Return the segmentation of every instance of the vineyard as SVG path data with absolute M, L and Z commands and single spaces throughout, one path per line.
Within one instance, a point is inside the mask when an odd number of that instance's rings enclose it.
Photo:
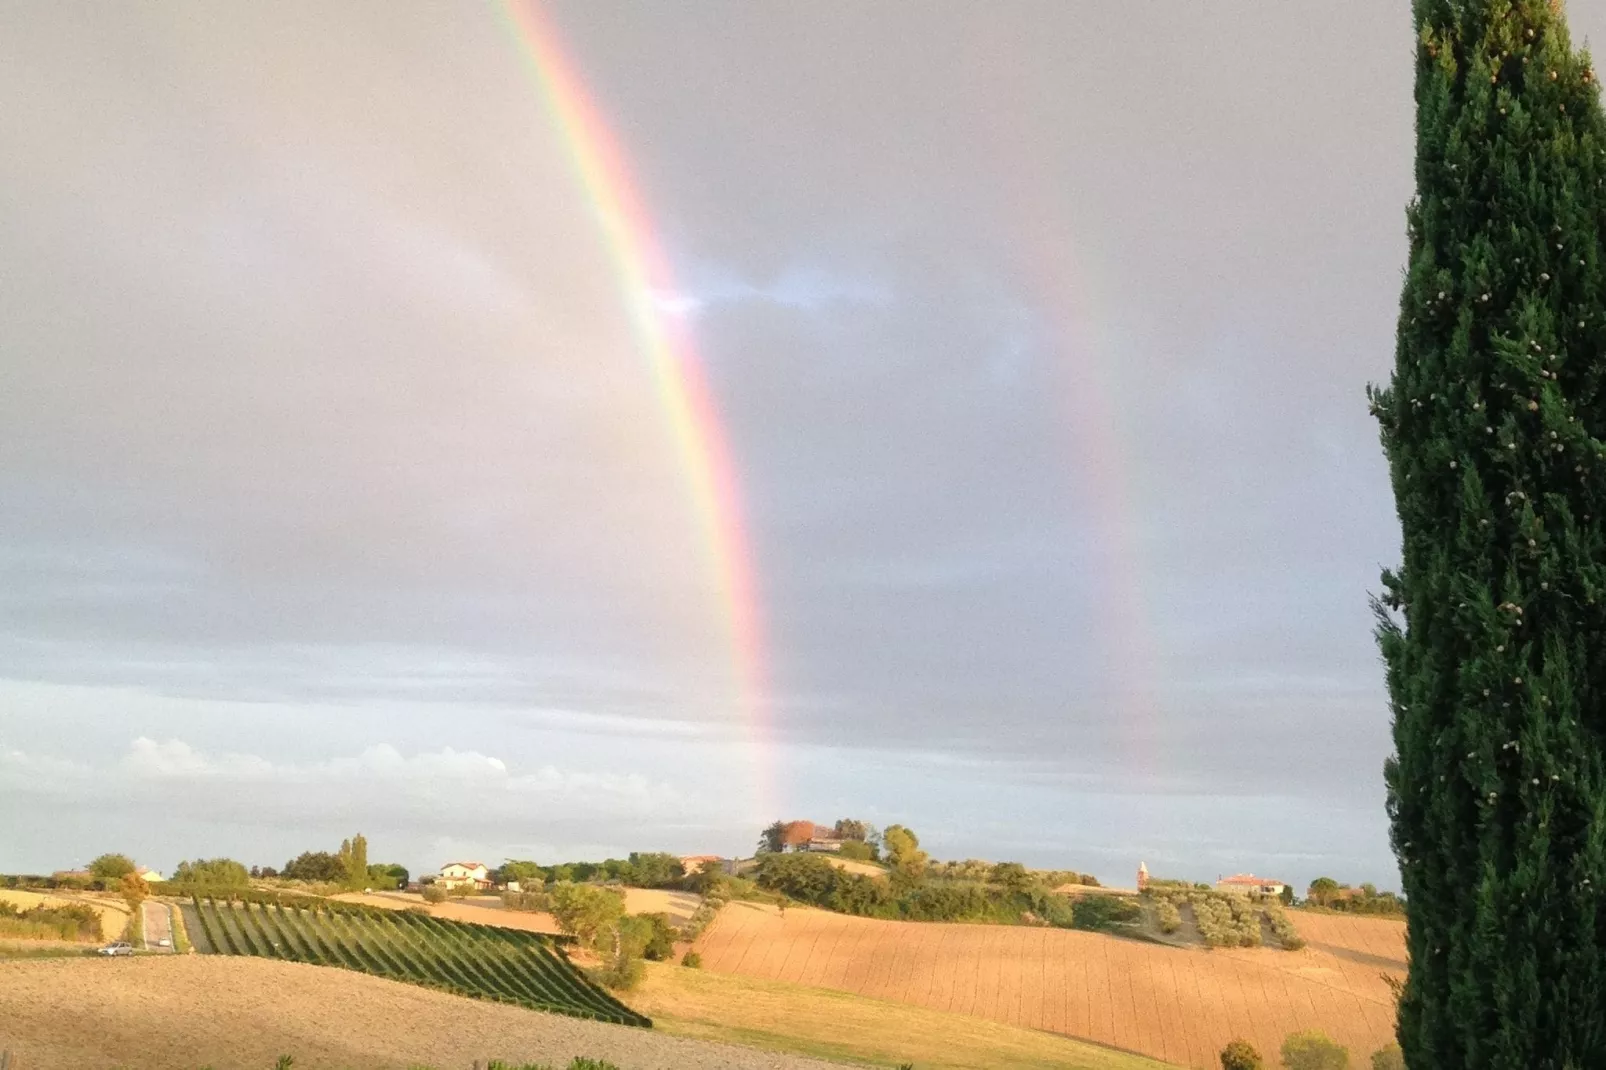
M 189 937 L 202 952 L 252 956 L 338 967 L 469 997 L 606 1022 L 647 1027 L 652 1023 L 595 985 L 546 938 L 523 931 L 434 918 L 422 913 L 323 904 L 293 905 L 284 902 L 194 899 L 184 908 Z

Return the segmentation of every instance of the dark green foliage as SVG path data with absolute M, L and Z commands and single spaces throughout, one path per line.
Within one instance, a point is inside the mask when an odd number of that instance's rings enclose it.
M 838 912 L 861 916 L 918 921 L 974 921 L 1012 924 L 1027 920 L 1069 928 L 1073 922 L 1070 902 L 1032 883 L 1024 892 L 976 880 L 920 878 L 897 875 L 892 880 L 851 873 L 831 864 L 825 855 L 808 853 L 762 855 L 756 876 L 758 886 L 789 898 Z
M 250 885 L 249 872 L 243 864 L 230 859 L 219 858 L 180 862 L 175 870 L 172 879 L 164 884 L 183 890 L 179 894 L 189 894 L 192 889 L 216 889 L 220 890 L 246 888 Z
M 1403 533 L 1403 566 L 1383 577 L 1378 629 L 1393 710 L 1396 757 L 1385 767 L 1393 840 L 1403 875 L 1411 969 L 1400 1007 L 1398 1036 L 1412 1068 L 1577 1068 L 1606 1066 L 1606 758 L 1606 362 L 1606 140 L 1595 77 L 1586 57 L 1573 53 L 1559 3 L 1548 0 L 1416 0 L 1417 197 L 1408 214 L 1410 264 L 1402 298 L 1396 370 L 1388 389 L 1373 392 Z
M 651 961 L 666 961 L 672 956 L 677 933 L 666 914 L 660 913 L 625 916 L 619 923 L 621 944 L 625 954 Z
M 1286 1070 L 1346 1070 L 1349 1064 L 1348 1050 L 1317 1030 L 1308 1030 L 1292 1034 L 1286 1038 L 1281 1048 L 1281 1060 Z
M 873 861 L 878 860 L 879 852 L 875 845 L 856 840 L 846 840 L 841 845 L 839 853 L 842 858 L 859 861 Z
M 701 954 L 694 950 L 688 950 L 681 961 L 683 966 L 694 969 L 701 968 L 702 964 Z
M 1405 1064 L 1401 1048 L 1397 1045 L 1391 1045 L 1375 1052 L 1371 1057 L 1371 1070 L 1405 1070 Z
M 368 868 L 368 887 L 378 890 L 393 890 L 407 887 L 410 880 L 410 873 L 406 867 L 394 863 L 390 864 L 371 864 Z
M 123 877 L 135 871 L 135 865 L 127 856 L 120 854 L 103 854 L 91 862 L 88 868 L 91 877 L 100 887 L 108 889 L 114 888 Z
M 1074 901 L 1072 928 L 1093 931 L 1119 931 L 1122 927 L 1138 923 L 1142 917 L 1142 910 L 1138 903 L 1124 897 L 1102 894 L 1083 894 Z
M 761 832 L 757 848 L 758 854 L 777 853 L 782 851 L 784 846 L 785 824 L 780 821 L 775 821 Z
M 1261 1054 L 1247 1041 L 1239 1039 L 1231 1042 L 1222 1049 L 1220 1056 L 1222 1070 L 1263 1070 L 1264 1064 Z
M 471 997 L 621 1024 L 647 1026 L 651 1023 L 599 988 L 567 960 L 553 939 L 519 930 L 447 921 L 408 911 L 391 911 L 300 896 L 285 896 L 282 903 L 262 894 L 226 899 L 197 898 L 192 901 L 207 947 L 215 952 L 275 958 L 350 969 Z
M 281 871 L 281 876 L 287 879 L 321 883 L 344 882 L 349 875 L 344 861 L 338 855 L 327 852 L 312 852 L 308 851 L 288 862 Z

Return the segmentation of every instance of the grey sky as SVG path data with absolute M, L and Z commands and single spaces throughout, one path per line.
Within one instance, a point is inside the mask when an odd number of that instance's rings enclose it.
M 1126 880 L 1141 857 L 1156 871 L 1205 878 L 1236 868 L 1394 883 L 1380 803 L 1388 725 L 1365 597 L 1398 543 L 1384 471 L 1361 389 L 1388 370 L 1411 177 L 1410 30 L 1406 3 L 1184 2 L 832 5 L 552 3 L 547 10 L 627 156 L 674 272 L 738 465 L 769 642 L 776 810 L 759 801 L 716 590 L 666 422 L 593 213 L 516 42 L 491 4 L 0 3 L 0 809 L 31 815 L 0 837 L 0 870 L 53 869 L 117 847 L 159 864 L 218 852 L 267 864 L 362 828 L 376 853 L 424 870 L 454 854 L 564 856 L 645 849 L 745 851 L 773 815 L 912 823 L 939 857 L 1016 857 Z M 1606 4 L 1574 2 L 1575 35 L 1603 37 Z

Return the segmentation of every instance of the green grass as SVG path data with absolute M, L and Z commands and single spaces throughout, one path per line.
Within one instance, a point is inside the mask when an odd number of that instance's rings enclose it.
M 440 919 L 417 913 L 366 908 L 312 909 L 281 904 L 194 898 L 193 905 L 207 942 L 215 953 L 255 956 L 343 968 L 465 996 L 607 1022 L 647 1027 L 651 1021 L 618 1001 L 577 969 L 554 943 L 535 933 Z

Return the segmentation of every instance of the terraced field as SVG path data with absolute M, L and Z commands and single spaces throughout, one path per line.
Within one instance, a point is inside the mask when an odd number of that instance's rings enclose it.
M 782 914 L 757 904 L 731 903 L 698 942 L 706 968 L 714 971 L 844 991 L 1076 1037 L 1200 1069 L 1217 1067 L 1219 1049 L 1232 1038 L 1245 1037 L 1263 1051 L 1276 1051 L 1289 1032 L 1318 1028 L 1350 1048 L 1353 1064 L 1364 1065 L 1372 1052 L 1392 1041 L 1395 1002 L 1382 974 L 1404 975 L 1403 925 L 1395 921 L 1298 913 L 1290 915 L 1309 945 L 1301 951 L 1258 949 L 1191 950 L 1064 929 L 878 921 L 795 907 Z
M 251 956 L 338 967 L 471 997 L 617 1024 L 651 1026 L 650 1020 L 626 1007 L 580 972 L 548 938 L 518 930 L 450 921 L 418 913 L 351 907 L 312 909 L 275 903 L 194 900 L 184 907 L 186 929 L 200 952 Z

